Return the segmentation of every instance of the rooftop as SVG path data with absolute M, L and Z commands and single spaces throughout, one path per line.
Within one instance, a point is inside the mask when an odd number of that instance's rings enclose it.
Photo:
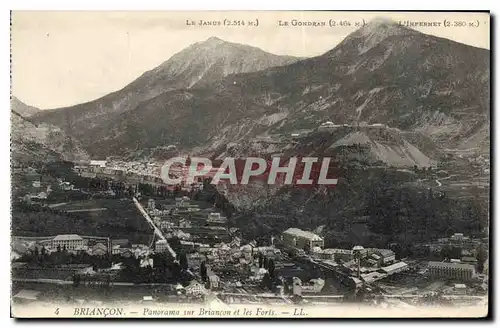
M 66 234 L 62 235 L 58 235 L 53 239 L 54 241 L 65 240 L 83 240 L 83 238 L 76 234 Z
M 327 253 L 331 253 L 346 254 L 352 254 L 353 252 L 352 250 L 346 249 L 338 249 L 334 248 L 336 249 L 327 249 L 330 251 Z
M 386 272 L 388 272 L 403 268 L 409 266 L 404 262 L 397 262 L 399 263 L 395 263 L 386 267 L 383 267 L 382 270 Z
M 460 259 L 464 262 L 477 262 L 477 259 L 475 257 L 469 256 L 465 256 Z
M 469 264 L 461 263 L 442 262 L 430 261 L 428 265 L 431 268 L 453 268 L 472 269 L 473 271 L 474 267 L 474 266 Z
M 298 236 L 309 239 L 313 241 L 322 241 L 323 239 L 317 235 L 311 232 L 302 230 L 297 228 L 290 228 L 285 231 L 284 230 L 284 234 L 291 234 L 297 236 Z
M 39 291 L 29 290 L 24 290 L 24 289 L 20 291 L 20 292 L 13 296 L 15 298 L 31 300 L 36 300 L 38 295 L 41 293 Z
M 390 256 L 394 255 L 394 252 L 392 250 L 386 249 L 379 249 L 379 251 L 380 255 L 385 256 Z

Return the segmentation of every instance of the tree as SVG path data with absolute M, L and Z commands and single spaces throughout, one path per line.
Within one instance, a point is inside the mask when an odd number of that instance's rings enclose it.
M 80 275 L 78 274 L 73 274 L 73 285 L 74 287 L 78 287 L 80 283 Z
M 478 271 L 481 272 L 484 270 L 484 264 L 488 257 L 488 251 L 486 247 L 482 242 L 479 246 L 477 254 L 478 266 Z
M 303 248 L 304 251 L 308 254 L 310 253 L 311 249 L 309 244 L 305 244 Z
M 443 246 L 440 252 L 441 259 L 447 259 L 451 258 L 452 254 L 452 247 L 450 245 L 446 245 L 444 246 Z
M 200 274 L 203 282 L 206 282 L 207 280 L 207 268 L 205 262 L 206 261 L 203 261 L 200 266 Z
M 270 276 L 269 273 L 265 273 L 262 280 L 262 286 L 270 290 L 272 289 L 272 281 Z
M 271 259 L 269 259 L 268 269 L 270 277 L 273 278 L 274 278 L 275 265 L 273 260 Z
M 41 261 L 44 262 L 46 258 L 46 250 L 44 246 L 42 246 L 41 250 L 40 254 L 41 252 Z
M 259 264 L 259 268 L 262 268 L 263 266 L 263 256 L 260 252 L 259 254 L 258 262 Z
M 181 269 L 185 270 L 188 269 L 188 262 L 187 257 L 185 253 L 180 253 L 179 256 L 179 262 Z
M 268 258 L 267 260 L 267 264 L 266 268 L 269 272 L 271 268 L 271 265 L 273 265 L 273 261 L 272 258 Z
M 285 279 L 284 278 L 283 285 L 283 290 L 285 295 L 286 295 L 290 293 L 290 289 L 289 282 Z

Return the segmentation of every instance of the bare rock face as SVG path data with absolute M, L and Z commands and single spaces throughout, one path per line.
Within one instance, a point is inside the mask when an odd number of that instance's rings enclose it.
M 24 103 L 15 97 L 12 97 L 11 102 L 11 109 L 23 117 L 29 117 L 34 115 L 40 112 L 40 109 L 36 108 L 37 107 L 30 106 Z
M 12 160 L 15 162 L 46 162 L 56 160 L 66 160 L 71 161 L 88 159 L 88 155 L 80 145 L 78 141 L 66 134 L 61 128 L 47 124 L 34 125 L 29 119 L 24 117 L 13 110 L 11 112 L 11 138 Z

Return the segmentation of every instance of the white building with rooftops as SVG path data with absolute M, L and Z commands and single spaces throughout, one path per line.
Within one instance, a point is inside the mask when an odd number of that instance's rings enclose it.
M 76 234 L 66 234 L 62 235 L 58 235 L 53 239 L 51 243 L 51 247 L 56 248 L 60 245 L 61 249 L 64 247 L 68 250 L 74 250 L 83 248 L 85 241 L 83 238 Z
M 305 231 L 297 228 L 290 228 L 283 232 L 282 237 L 283 242 L 287 245 L 295 247 L 302 249 L 307 245 L 311 250 L 315 247 L 324 247 L 324 239 L 315 234 L 309 231 Z
M 476 271 L 474 266 L 469 264 L 448 262 L 442 262 L 430 261 L 428 265 L 428 271 L 430 275 L 436 277 L 449 278 L 463 281 L 467 281 L 473 279 L 476 275 Z

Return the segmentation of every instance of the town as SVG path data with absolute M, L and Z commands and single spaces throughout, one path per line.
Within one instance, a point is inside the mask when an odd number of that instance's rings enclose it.
M 11 11 L 10 194 L 11 316 L 17 318 L 45 317 L 134 318 L 287 318 L 456 317 L 491 318 L 491 158 L 491 77 L 490 12 L 424 13 L 306 11 L 302 12 L 167 12 L 143 13 L 19 11 Z M 452 33 L 453 28 L 469 26 L 468 33 Z
M 210 183 L 209 178 L 201 176 L 199 180 L 188 186 L 168 186 L 136 173 L 129 180 L 113 173 L 105 161 L 93 161 L 86 165 L 74 165 L 66 175 L 72 182 L 37 173 L 31 168 L 17 168 L 29 182 L 29 192 L 15 203 L 25 211 L 44 211 L 74 218 L 89 215 L 95 220 L 109 220 L 110 211 L 119 211 L 116 221 L 123 215 L 138 221 L 140 234 L 136 234 L 133 227 L 107 230 L 104 225 L 82 231 L 76 230 L 54 235 L 30 235 L 14 234 L 12 238 L 12 276 L 15 302 L 34 302 L 57 299 L 80 305 L 95 302 L 114 302 L 127 301 L 148 304 L 171 302 L 233 304 L 326 304 L 338 302 L 362 302 L 381 305 L 402 304 L 412 306 L 424 303 L 448 304 L 485 302 L 488 286 L 487 232 L 481 237 L 456 233 L 428 242 L 415 245 L 413 256 L 398 256 L 398 247 L 376 248 L 366 245 L 357 245 L 347 248 L 330 247 L 321 236 L 314 232 L 292 227 L 266 239 L 253 240 L 244 238 L 239 228 L 232 224 L 226 200 Z

